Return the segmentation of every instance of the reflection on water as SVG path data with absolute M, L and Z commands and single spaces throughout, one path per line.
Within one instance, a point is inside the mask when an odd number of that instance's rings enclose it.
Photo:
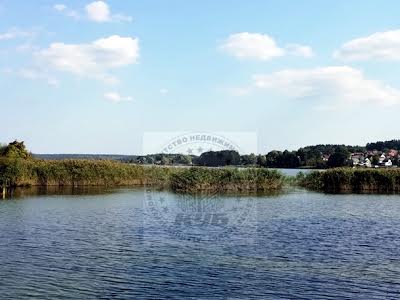
M 8 189 L 6 194 L 6 198 L 10 199 L 11 198 L 17 198 L 33 196 L 48 195 L 94 195 L 105 194 L 113 192 L 116 189 L 106 187 L 98 186 L 80 186 L 76 187 L 72 186 L 32 186 L 28 187 L 21 187 L 12 189 Z
M 9 299 L 96 299 L 100 298 L 125 299 L 325 299 L 397 299 L 400 289 L 400 197 L 395 195 L 333 195 L 313 193 L 302 190 L 292 190 L 276 195 L 178 195 L 165 191 L 137 189 L 110 189 L 84 188 L 72 191 L 15 191 L 16 198 L 0 201 L 0 298 Z

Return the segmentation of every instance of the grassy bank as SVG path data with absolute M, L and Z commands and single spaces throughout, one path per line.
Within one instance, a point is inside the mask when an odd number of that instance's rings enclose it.
M 186 169 L 179 173 L 172 174 L 171 179 L 171 187 L 174 191 L 181 192 L 215 191 L 221 192 L 226 191 L 232 192 L 251 191 L 269 191 L 281 189 L 284 181 L 284 176 L 279 173 L 278 171 L 258 168 L 238 169 L 234 168 L 204 168 L 196 167 L 194 168 Z
M 335 169 L 330 169 L 323 172 L 314 172 L 298 177 L 298 184 L 304 187 L 315 190 L 327 192 L 376 192 L 380 193 L 391 192 L 400 192 L 400 169 L 362 169 L 340 168 Z
M 11 187 L 24 186 L 102 186 L 136 185 L 138 186 L 145 185 L 164 185 L 168 184 L 171 173 L 180 171 L 178 169 L 168 168 L 146 167 L 105 160 L 61 160 L 53 161 L 49 160 L 21 159 L 12 159 L 4 158 L 0 160 L 0 185 Z
M 1 158 L 0 163 L 0 185 L 10 187 L 33 186 L 138 186 L 151 185 L 163 187 L 170 187 L 175 191 L 185 192 L 208 191 L 267 191 L 280 189 L 284 181 L 284 177 L 279 172 L 262 169 L 211 168 L 198 167 L 188 168 L 148 167 L 104 160 L 55 160 L 17 159 Z
M 177 192 L 239 192 L 278 191 L 285 185 L 299 185 L 309 189 L 326 192 L 369 192 L 373 193 L 400 192 L 400 169 L 355 169 L 345 168 L 331 169 L 321 172 L 312 172 L 308 174 L 298 176 L 296 180 L 292 177 L 285 177 L 279 171 L 260 168 L 212 168 L 202 167 L 182 168 L 133 165 L 114 161 L 102 160 L 44 160 L 30 159 L 0 158 L 0 186 L 12 187 L 31 186 L 40 186 L 44 187 L 57 186 L 142 186 L 149 185 L 169 188 Z

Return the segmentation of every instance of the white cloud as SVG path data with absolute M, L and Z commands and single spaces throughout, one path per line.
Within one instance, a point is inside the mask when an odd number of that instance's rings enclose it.
M 75 10 L 71 9 L 64 4 L 55 4 L 53 7 L 53 9 L 60 13 L 61 13 L 69 17 L 73 18 L 77 20 L 80 19 L 80 14 Z
M 115 35 L 105 38 L 99 39 L 87 44 L 75 44 L 55 43 L 51 44 L 48 48 L 37 52 L 36 58 L 46 65 L 56 70 L 68 72 L 82 76 L 99 79 L 112 84 L 117 79 L 110 75 L 109 71 L 113 69 L 137 63 L 139 56 L 139 43 L 138 39 L 129 37 L 122 37 Z
M 265 61 L 286 55 L 291 55 L 307 57 L 312 57 L 313 55 L 312 49 L 308 46 L 296 44 L 290 44 L 285 47 L 279 47 L 273 38 L 268 35 L 257 33 L 243 32 L 232 34 L 220 45 L 220 49 L 230 55 L 240 59 L 249 59 Z
M 55 10 L 61 12 L 66 10 L 67 8 L 67 6 L 63 4 L 55 4 L 53 7 Z
M 18 38 L 22 38 L 33 37 L 35 34 L 35 32 L 30 31 L 26 31 L 18 29 L 19 28 L 14 27 L 5 32 L 1 33 L 0 34 L 0 41 L 3 40 L 10 40 Z
M 117 103 L 125 101 L 129 102 L 134 100 L 133 99 L 133 98 L 129 96 L 121 96 L 119 93 L 115 92 L 109 92 L 104 94 L 104 98 L 112 102 Z
M 76 19 L 76 20 L 84 18 L 89 19 L 87 20 L 100 23 L 107 22 L 130 22 L 133 20 L 131 16 L 128 16 L 120 13 L 112 14 L 110 6 L 106 2 L 102 1 L 94 1 L 83 7 L 84 11 L 71 9 L 65 4 L 57 4 L 53 6 L 54 10 L 67 16 Z
M 87 5 L 86 6 L 85 8 L 88 19 L 92 21 L 101 23 L 102 22 L 110 22 L 112 21 L 121 22 L 125 21 L 129 22 L 133 20 L 130 16 L 126 16 L 122 14 L 111 14 L 111 11 L 109 6 L 106 2 L 102 1 L 94 1 Z
M 111 21 L 111 17 L 110 10 L 108 4 L 102 1 L 95 1 L 85 6 L 85 8 L 89 19 L 96 22 L 107 22 Z
M 334 52 L 334 57 L 340 59 L 348 61 L 363 61 L 372 59 L 385 60 L 400 60 L 400 30 L 391 30 L 393 31 L 378 32 L 366 37 L 363 37 L 352 40 L 342 45 L 340 49 Z
M 287 53 L 294 56 L 298 56 L 302 57 L 309 58 L 313 57 L 314 55 L 312 48 L 308 46 L 297 44 L 290 44 L 286 46 Z
M 334 66 L 328 67 L 309 69 L 290 69 L 264 75 L 253 75 L 254 87 L 270 91 L 289 98 L 302 99 L 309 99 L 318 101 L 319 106 L 325 105 L 322 102 L 332 103 L 346 105 L 352 104 L 375 103 L 386 105 L 391 105 L 400 102 L 400 90 L 396 89 L 377 80 L 367 79 L 361 71 L 347 66 Z
M 244 32 L 232 34 L 227 38 L 221 46 L 221 49 L 227 53 L 235 57 L 242 59 L 250 59 L 267 60 L 284 55 L 284 50 L 278 47 L 273 38 L 267 35 L 263 34 L 255 33 Z

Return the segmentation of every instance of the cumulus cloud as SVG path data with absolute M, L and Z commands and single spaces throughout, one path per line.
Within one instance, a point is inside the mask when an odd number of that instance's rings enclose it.
M 112 21 L 121 22 L 125 21 L 128 22 L 132 21 L 132 17 L 121 14 L 112 14 L 109 6 L 106 2 L 102 1 L 95 1 L 90 3 L 89 3 L 85 8 L 88 19 L 92 21 L 101 23 L 104 22 L 110 22 Z
M 67 6 L 63 4 L 55 4 L 53 7 L 54 9 L 60 12 L 65 11 L 67 8 Z
M 264 34 L 243 32 L 241 33 L 231 34 L 224 42 L 221 46 L 221 49 L 227 53 L 233 56 L 241 59 L 246 58 L 263 60 L 267 60 L 284 55 L 284 50 L 278 47 L 273 38 L 269 36 Z
M 312 49 L 308 46 L 296 44 L 290 44 L 285 47 L 280 47 L 271 36 L 265 34 L 257 33 L 242 32 L 238 33 L 232 34 L 220 45 L 220 49 L 230 55 L 240 59 L 249 59 L 265 61 L 286 55 L 293 55 L 307 57 L 313 56 Z
M 391 30 L 393 31 L 378 32 L 368 36 L 355 39 L 345 43 L 340 49 L 334 52 L 334 57 L 340 59 L 348 61 L 363 61 L 372 59 L 383 60 L 391 60 L 395 61 L 400 60 L 400 30 Z
M 255 88 L 267 90 L 289 98 L 302 99 L 313 99 L 319 102 L 349 104 L 377 103 L 385 105 L 391 105 L 400 102 L 400 90 L 396 89 L 377 80 L 367 79 L 361 71 L 347 66 L 334 66 L 328 67 L 309 69 L 290 69 L 268 74 L 259 74 L 253 76 L 253 84 Z
M 85 7 L 87 14 L 88 18 L 93 21 L 98 22 L 107 22 L 111 21 L 111 15 L 110 10 L 108 4 L 102 1 L 96 1 L 89 4 Z
M 115 92 L 109 92 L 104 94 L 104 98 L 112 102 L 117 103 L 125 101 L 129 101 L 127 102 L 133 101 L 133 98 L 129 96 L 121 96 L 119 93 Z
M 70 8 L 64 4 L 55 4 L 53 7 L 56 11 L 70 17 L 77 19 L 85 18 L 91 21 L 100 23 L 107 22 L 132 22 L 132 17 L 125 15 L 121 13 L 113 14 L 110 7 L 106 2 L 102 1 L 93 1 L 85 6 L 83 11 L 78 12 L 78 11 Z M 80 16 L 83 15 L 83 17 Z
M 139 43 L 138 39 L 129 37 L 122 37 L 114 35 L 109 37 L 96 40 L 90 43 L 84 44 L 76 44 L 52 43 L 48 48 L 38 51 L 36 54 L 37 59 L 53 69 L 60 71 L 68 72 L 82 76 L 93 78 L 100 79 L 106 82 L 114 83 L 117 79 L 110 75 L 109 71 L 113 69 L 137 63 L 139 56 Z

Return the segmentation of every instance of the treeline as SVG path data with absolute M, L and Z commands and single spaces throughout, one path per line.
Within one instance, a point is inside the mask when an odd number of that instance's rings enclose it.
M 265 155 L 261 155 L 257 156 L 257 164 L 262 167 L 283 168 L 297 168 L 301 167 L 306 168 L 316 168 L 321 169 L 329 167 L 337 167 L 350 165 L 349 157 L 350 153 L 361 151 L 362 147 L 355 146 L 335 145 L 319 145 L 315 146 L 310 146 L 294 151 L 272 151 Z
M 193 160 L 197 157 L 192 155 L 175 154 L 161 153 L 159 154 L 151 154 L 142 156 L 138 156 L 133 159 L 122 159 L 123 162 L 135 163 L 140 164 L 147 164 L 170 165 L 193 165 Z
M 202 166 L 217 167 L 234 165 L 237 166 L 251 166 L 275 168 L 320 168 L 347 166 L 351 164 L 349 157 L 350 153 L 366 151 L 366 147 L 360 146 L 338 145 L 321 145 L 309 146 L 301 148 L 295 151 L 279 151 L 275 150 L 271 151 L 265 155 L 261 154 L 258 155 L 252 154 L 241 155 L 237 152 L 232 150 L 212 151 L 202 153 L 200 156 L 177 154 L 156 154 L 139 156 L 134 159 L 124 160 L 126 162 L 141 164 L 178 165 L 185 165 Z
M 400 140 L 393 140 L 389 141 L 380 141 L 373 143 L 369 143 L 366 145 L 366 149 L 369 151 L 377 150 L 382 152 L 387 151 L 391 149 L 396 150 L 400 150 Z
M 323 153 L 311 147 L 294 151 L 272 151 L 265 155 L 258 155 L 252 154 L 240 155 L 237 151 L 229 150 L 204 152 L 199 156 L 191 156 L 179 154 L 160 154 L 140 156 L 136 159 L 127 162 L 138 164 L 180 165 L 216 167 L 229 166 L 247 166 L 275 168 L 297 168 L 301 167 L 308 168 L 322 168 L 339 166 L 343 166 L 350 163 L 348 160 L 349 153 L 346 148 L 337 145 L 336 150 L 332 150 L 332 154 L 328 154 L 331 158 L 324 159 Z

